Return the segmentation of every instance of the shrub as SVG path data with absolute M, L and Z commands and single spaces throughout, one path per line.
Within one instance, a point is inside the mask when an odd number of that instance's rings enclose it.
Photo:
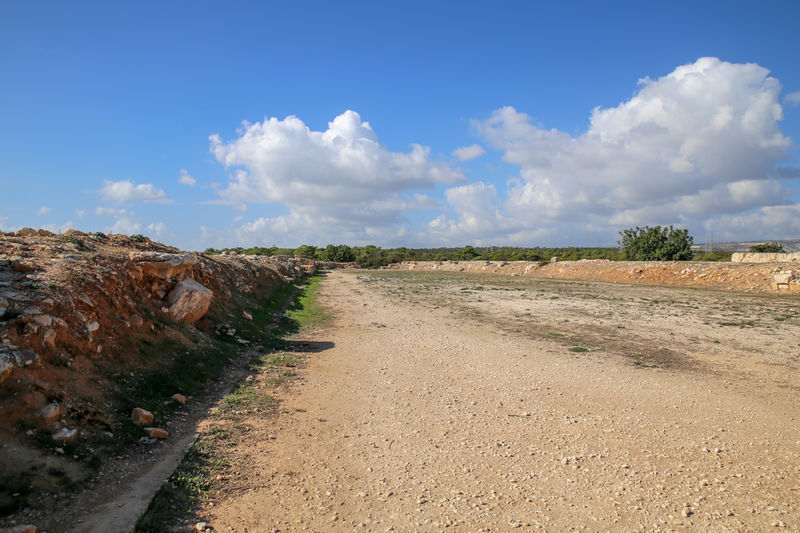
M 135 242 L 146 242 L 147 238 L 141 234 L 134 234 L 129 237 Z
M 342 262 L 350 262 L 355 261 L 355 254 L 351 247 L 347 245 L 335 245 L 329 244 L 321 253 L 321 259 L 325 261 Z
M 694 254 L 692 250 L 693 238 L 688 235 L 688 230 L 675 229 L 671 225 L 667 227 L 656 226 L 652 227 L 646 226 L 626 229 L 620 232 L 621 239 L 619 243 L 623 250 L 623 254 L 626 260 L 641 261 L 662 261 L 691 260 Z
M 65 236 L 60 239 L 62 243 L 69 243 L 75 245 L 78 250 L 86 250 L 86 246 L 83 241 L 79 238 L 70 234 L 69 236 Z
M 783 245 L 779 243 L 775 242 L 769 242 L 767 243 L 763 243 L 750 246 L 749 251 L 755 253 L 785 253 Z
M 694 259 L 695 261 L 716 262 L 727 262 L 731 260 L 732 253 L 731 251 L 717 250 L 712 252 L 695 254 Z
M 309 259 L 315 259 L 315 255 L 317 248 L 311 245 L 302 245 L 293 251 L 293 255 L 304 258 Z
M 453 254 L 453 259 L 461 261 L 469 261 L 474 259 L 480 255 L 472 246 L 465 246 Z

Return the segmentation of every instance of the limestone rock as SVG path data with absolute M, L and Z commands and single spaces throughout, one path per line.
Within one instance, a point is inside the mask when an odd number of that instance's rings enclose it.
M 56 332 L 50 328 L 46 328 L 43 332 L 43 341 L 45 345 L 51 348 L 55 347 L 56 336 Z
M 65 427 L 53 434 L 53 439 L 59 442 L 69 442 L 76 439 L 78 434 L 78 429 L 69 429 Z
M 773 282 L 778 284 L 785 283 L 789 283 L 793 278 L 793 271 L 783 271 L 778 273 L 773 276 Z
M 142 327 L 144 323 L 144 320 L 138 315 L 135 314 L 130 317 L 130 323 L 132 324 L 134 328 L 138 329 Z
M 764 253 L 742 252 L 732 253 L 731 262 L 736 263 L 767 263 L 800 262 L 800 252 L 788 253 Z
M 58 403 L 50 403 L 41 409 L 39 413 L 42 420 L 45 424 L 51 424 L 60 419 L 65 413 L 65 409 L 63 405 Z
M 154 415 L 150 412 L 144 409 L 137 407 L 132 410 L 131 417 L 134 423 L 141 426 L 146 425 L 152 423 L 154 419 Z
M 167 299 L 169 306 L 169 314 L 176 320 L 187 323 L 193 323 L 200 319 L 208 311 L 213 295 L 213 291 L 194 280 L 190 279 L 185 279 L 178 283 L 172 291 L 168 294 Z
M 156 428 L 148 427 L 143 429 L 149 438 L 156 439 L 167 439 L 169 435 L 167 431 L 160 428 Z
M 198 258 L 190 254 L 180 254 L 149 252 L 131 252 L 128 257 L 135 261 L 144 273 L 151 276 L 166 279 L 174 277 L 178 274 L 188 271 L 194 265 L 198 262 Z
M 184 395 L 177 393 L 170 398 L 173 400 L 181 404 L 183 404 L 187 401 Z
M 49 327 L 52 325 L 53 319 L 50 315 L 44 314 L 36 314 L 33 318 L 34 322 L 43 327 Z

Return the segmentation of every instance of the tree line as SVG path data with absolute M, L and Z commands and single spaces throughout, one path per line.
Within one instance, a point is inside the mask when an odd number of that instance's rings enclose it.
M 490 261 L 549 261 L 556 257 L 561 260 L 602 259 L 614 260 L 653 261 L 663 260 L 680 261 L 696 260 L 709 261 L 730 261 L 731 252 L 722 251 L 700 254 L 692 251 L 693 239 L 685 229 L 657 226 L 646 226 L 621 230 L 617 247 L 506 247 L 498 246 L 480 247 L 466 246 L 454 248 L 382 248 L 374 245 L 360 246 L 336 245 L 332 244 L 322 247 L 303 245 L 296 248 L 262 247 L 216 249 L 212 248 L 205 250 L 205 254 L 215 254 L 230 250 L 244 255 L 295 256 L 323 261 L 354 262 L 361 268 L 376 268 L 403 261 L 485 260 Z

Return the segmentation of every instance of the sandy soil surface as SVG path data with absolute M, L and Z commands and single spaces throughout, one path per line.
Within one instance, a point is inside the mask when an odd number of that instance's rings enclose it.
M 310 356 L 296 381 L 280 393 L 280 414 L 250 413 L 235 421 L 249 430 L 226 445 L 231 466 L 201 513 L 215 531 L 489 531 L 514 529 L 655 531 L 660 530 L 747 531 L 800 527 L 800 299 L 793 297 L 450 273 L 337 271 L 325 279 L 320 299 L 334 317 L 326 326 L 304 333 L 306 339 L 330 348 Z

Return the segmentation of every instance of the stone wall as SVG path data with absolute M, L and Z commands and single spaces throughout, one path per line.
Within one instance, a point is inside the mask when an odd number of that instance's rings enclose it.
M 595 260 L 542 262 L 520 261 L 515 262 L 491 261 L 408 261 L 386 267 L 392 269 L 460 272 L 522 276 L 541 278 L 587 280 L 626 283 L 697 287 L 757 292 L 786 291 L 797 291 L 800 268 L 790 271 L 785 263 L 680 262 L 642 262 Z
M 788 262 L 800 263 L 800 252 L 788 253 L 762 253 L 742 252 L 732 253 L 731 261 L 737 263 L 784 263 Z

